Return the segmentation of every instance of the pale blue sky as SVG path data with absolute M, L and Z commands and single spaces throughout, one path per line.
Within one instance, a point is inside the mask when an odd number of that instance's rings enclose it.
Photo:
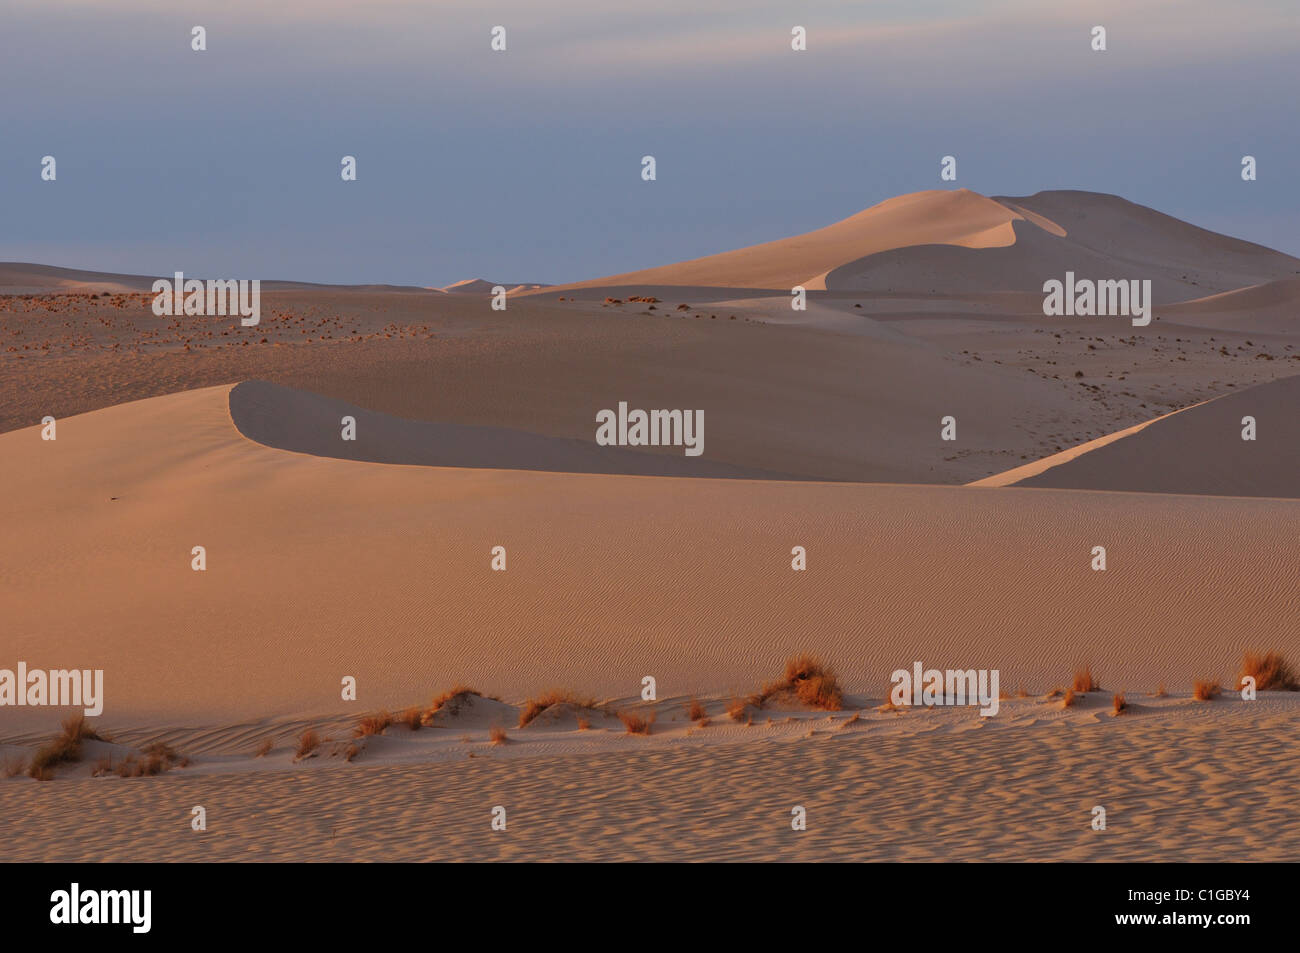
M 0 259 L 149 274 L 187 273 L 326 281 L 441 285 L 460 278 L 560 282 L 666 263 L 817 228 L 898 193 L 939 187 L 939 157 L 957 155 L 960 185 L 993 195 L 1072 187 L 1113 192 L 1201 225 L 1300 255 L 1300 129 L 1294 95 L 1300 86 L 1300 21 L 1293 0 L 1133 2 L 773 2 L 769 0 L 659 0 L 635 11 L 625 2 L 334 0 L 118 0 L 113 3 L 7 0 L 0 54 Z M 510 49 L 491 53 L 488 30 L 506 25 Z M 659 181 L 640 181 L 640 156 L 657 156 Z M 339 159 L 358 156 L 359 181 L 340 181 Z M 1259 181 L 1241 182 L 1240 157 L 1258 157 Z M 1109 51 L 1092 53 L 1088 31 L 1106 25 Z M 790 27 L 808 28 L 808 52 L 790 51 Z M 40 158 L 58 159 L 58 182 L 40 181 Z M 208 51 L 190 51 L 190 28 L 208 29 Z

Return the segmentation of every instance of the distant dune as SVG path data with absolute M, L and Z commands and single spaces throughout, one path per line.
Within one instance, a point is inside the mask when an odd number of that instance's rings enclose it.
M 18 262 L 0 262 L 0 294 L 41 293 L 55 292 L 150 291 L 155 281 L 161 278 L 172 280 L 172 273 L 150 276 L 107 273 Z M 329 289 L 374 292 L 426 292 L 431 289 L 409 286 L 377 284 L 336 285 L 278 280 L 262 280 L 261 288 L 266 291 L 303 291 Z M 258 275 L 228 275 L 214 276 L 186 272 L 186 278 L 262 278 Z
M 784 290 L 799 284 L 809 289 L 909 294 L 973 294 L 997 292 L 1041 292 L 1043 282 L 1071 270 L 1080 278 L 1151 278 L 1156 303 L 1173 302 L 1300 275 L 1300 260 L 1258 245 L 1214 233 L 1112 195 L 1080 191 L 1048 191 L 1025 197 L 986 197 L 965 189 L 919 192 L 890 199 L 835 224 L 802 235 L 670 265 L 558 286 L 549 291 L 616 286 L 714 286 Z
M 1103 439 L 981 481 L 975 486 L 1000 486 L 1043 487 L 1161 493 L 1291 498 L 1300 496 L 1300 375 L 1239 391 L 1160 418 L 1127 431 L 1118 439 Z M 1242 440 L 1244 417 L 1255 418 L 1256 440 Z

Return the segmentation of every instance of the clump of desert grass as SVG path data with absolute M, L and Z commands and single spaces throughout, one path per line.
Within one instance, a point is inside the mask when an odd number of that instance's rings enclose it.
M 1114 693 L 1112 701 L 1114 715 L 1118 715 L 1127 710 L 1128 706 L 1125 697 L 1123 693 Z
M 702 729 L 711 726 L 711 718 L 705 716 L 694 723 L 694 727 Z
M 300 734 L 295 751 L 295 760 L 301 760 L 313 756 L 321 741 L 320 737 L 317 732 L 311 729 L 307 729 Z
M 1159 698 L 1163 698 L 1168 696 L 1168 693 L 1164 684 L 1162 682 L 1152 694 L 1152 697 Z
M 1255 687 L 1260 690 L 1275 690 L 1300 691 L 1300 680 L 1295 669 L 1277 651 L 1259 652 L 1246 651 L 1243 655 L 1238 683 L 1239 687 L 1245 677 L 1252 677 L 1255 681 Z
M 1222 693 L 1222 687 L 1217 681 L 1203 680 L 1198 680 L 1194 682 L 1193 691 L 1193 698 L 1199 701 L 1211 701 Z
M 82 754 L 82 742 L 86 740 L 105 740 L 87 724 L 85 714 L 78 714 L 65 719 L 62 723 L 61 733 L 37 751 L 28 767 L 28 776 L 40 780 L 49 780 L 53 768 L 61 764 L 80 762 Z
M 363 737 L 381 735 L 394 723 L 394 717 L 386 710 L 381 710 L 380 712 L 363 717 L 354 730 L 354 737 Z
M 619 712 L 619 717 L 623 724 L 627 734 L 650 735 L 655 716 L 653 712 L 646 716 L 641 716 L 635 712 Z
M 707 711 L 704 705 L 698 699 L 692 698 L 687 707 L 687 712 L 689 720 L 693 722 L 697 722 L 707 717 Z
M 429 724 L 433 715 L 444 710 L 448 716 L 455 716 L 475 698 L 491 698 L 500 701 L 493 696 L 488 696 L 478 690 L 458 682 L 451 689 L 444 691 L 433 698 L 428 709 L 422 714 L 422 724 Z
M 270 754 L 274 747 L 274 742 L 272 738 L 267 738 L 260 744 L 255 753 L 255 757 L 261 758 Z
M 1072 707 L 1078 703 L 1078 697 L 1074 689 L 1072 687 L 1067 689 L 1062 699 L 1062 707 L 1067 708 Z
M 397 722 L 402 724 L 412 731 L 418 731 L 422 726 L 424 713 L 417 707 L 411 707 L 402 711 L 397 717 Z
M 493 725 L 489 732 L 489 738 L 492 745 L 499 746 L 508 743 L 509 739 L 505 728 L 499 725 Z
M 577 719 L 577 727 L 579 731 L 587 731 L 591 729 L 591 722 L 586 716 L 579 716 Z
M 25 758 L 21 757 L 10 756 L 5 759 L 3 766 L 3 776 L 6 778 L 13 778 L 25 772 L 27 768 L 27 762 Z
M 1096 681 L 1091 670 L 1090 666 L 1084 666 L 1075 670 L 1071 686 L 1072 690 L 1077 693 L 1086 693 L 1099 691 L 1101 687 Z
M 738 698 L 733 698 L 728 704 L 726 711 L 728 715 L 734 722 L 748 724 L 752 724 L 752 716 L 749 711 L 750 703 L 744 699 Z
M 523 728 L 548 709 L 556 705 L 567 705 L 580 710 L 593 710 L 598 707 L 595 699 L 582 699 L 573 692 L 566 690 L 552 690 L 543 693 L 535 698 L 526 699 L 522 713 L 521 711 L 518 728 Z
M 154 742 L 144 748 L 140 757 L 129 755 L 116 766 L 115 773 L 120 777 L 127 778 L 153 776 L 161 774 L 173 767 L 186 767 L 190 761 L 163 742 Z
M 807 653 L 801 653 L 787 658 L 783 676 L 780 680 L 765 683 L 757 694 L 751 695 L 747 702 L 757 708 L 762 708 L 771 699 L 784 697 L 792 698 L 809 707 L 830 711 L 840 711 L 843 706 L 843 692 L 832 669 L 821 662 L 817 657 Z

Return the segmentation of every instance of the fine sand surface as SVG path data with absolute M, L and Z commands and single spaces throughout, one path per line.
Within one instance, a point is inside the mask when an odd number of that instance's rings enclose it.
M 1300 695 L 1265 693 L 1257 701 L 1130 698 L 1131 710 L 1113 718 L 1106 699 L 1091 694 L 1073 709 L 1038 699 L 1010 700 L 992 720 L 951 709 L 896 713 L 765 715 L 747 727 L 716 720 L 704 729 L 663 717 L 650 737 L 627 736 L 597 720 L 589 732 L 563 726 L 511 731 L 505 745 L 492 747 L 475 727 L 390 728 L 385 735 L 361 740 L 365 751 L 349 764 L 323 747 L 316 757 L 293 765 L 284 747 L 262 758 L 202 758 L 157 778 L 69 777 L 45 784 L 21 777 L 0 782 L 0 814 L 8 818 L 7 860 L 101 861 L 456 860 L 1294 861 L 1300 854 L 1300 826 L 1293 796 L 1300 779 L 1300 741 L 1294 729 Z M 791 830 L 791 811 L 797 804 L 806 810 L 807 830 Z M 189 827 L 195 805 L 206 809 L 207 831 Z M 493 808 L 506 809 L 506 830 L 491 830 Z M 1090 828 L 1096 806 L 1106 810 L 1106 831 Z
M 1045 690 L 1082 662 L 1119 690 L 1185 686 L 1198 677 L 1230 678 L 1243 649 L 1269 647 L 1300 655 L 1295 554 L 1300 508 L 1294 501 L 1056 490 L 724 480 L 384 465 L 318 457 L 264 447 L 240 435 L 230 416 L 230 387 L 216 387 L 132 403 L 61 421 L 57 442 L 41 441 L 37 427 L 0 435 L 0 515 L 6 527 L 0 557 L 8 581 L 0 605 L 9 627 L 8 653 L 34 667 L 103 667 L 107 683 L 104 725 L 219 723 L 295 713 L 340 713 L 339 679 L 356 675 L 363 706 L 401 707 L 461 679 L 512 700 L 558 685 L 606 698 L 628 695 L 651 673 L 665 694 L 748 692 L 796 651 L 814 651 L 836 664 L 849 690 L 874 693 L 894 669 L 918 660 L 1001 670 L 1005 684 Z M 11 729 L 52 727 L 48 710 L 6 710 Z M 1108 548 L 1108 571 L 1089 569 L 1094 545 Z M 508 571 L 490 570 L 491 548 L 507 547 Z M 206 546 L 207 571 L 191 571 L 191 549 Z M 791 548 L 808 552 L 808 571 L 791 571 Z

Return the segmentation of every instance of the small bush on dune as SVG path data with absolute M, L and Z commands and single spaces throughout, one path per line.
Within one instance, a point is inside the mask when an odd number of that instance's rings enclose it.
M 423 721 L 423 713 L 418 707 L 411 707 L 403 711 L 398 717 L 398 721 L 403 724 L 411 731 L 417 731 L 422 727 Z
M 650 735 L 651 727 L 655 719 L 653 711 L 648 717 L 643 717 L 637 714 L 629 712 L 622 712 L 618 715 L 628 734 Z
M 362 719 L 354 731 L 354 736 L 359 737 L 382 735 L 393 723 L 394 719 L 390 713 L 385 710 L 372 715 L 367 716 Z
M 843 693 L 833 670 L 808 653 L 801 653 L 787 658 L 783 679 L 773 682 L 765 683 L 759 692 L 749 698 L 748 702 L 758 708 L 762 708 L 766 702 L 777 696 L 790 695 L 809 707 L 832 711 L 841 710 L 843 705 Z
M 274 745 L 273 738 L 267 738 L 259 746 L 255 753 L 255 757 L 264 757 L 272 752 Z
M 745 699 L 734 698 L 729 703 L 727 709 L 727 713 L 732 720 L 736 722 L 747 722 L 749 719 L 748 712 L 749 704 Z
M 1117 715 L 1126 710 L 1128 706 L 1125 697 L 1123 693 L 1116 693 L 1113 697 L 1113 712 Z
M 1167 697 L 1168 694 L 1165 686 L 1163 683 L 1158 686 L 1156 691 L 1153 693 L 1152 697 L 1161 698 Z
M 509 739 L 506 731 L 501 725 L 495 725 L 490 729 L 489 736 L 490 740 L 493 745 L 502 745 L 507 743 Z
M 518 727 L 522 728 L 526 726 L 545 710 L 557 704 L 565 704 L 580 709 L 588 710 L 595 709 L 597 705 L 594 699 L 582 700 L 572 692 L 567 690 L 552 690 L 542 694 L 535 698 L 527 699 L 521 713 Z
M 1212 700 L 1222 692 L 1222 687 L 1218 682 L 1205 680 L 1199 680 L 1194 683 L 1193 697 L 1197 700 L 1202 701 L 1208 701 Z
M 295 753 L 295 759 L 301 759 L 310 756 L 320 744 L 320 736 L 313 730 L 307 729 L 300 735 Z
M 1100 685 L 1095 681 L 1089 665 L 1075 670 L 1071 687 L 1076 693 L 1086 693 L 1100 690 Z
M 1241 686 L 1241 679 L 1249 676 L 1255 678 L 1256 688 L 1260 690 L 1277 690 L 1300 691 L 1300 678 L 1293 667 L 1277 652 L 1273 651 L 1256 653 L 1257 652 L 1244 652 L 1238 685 Z
M 82 751 L 82 741 L 87 740 L 105 740 L 87 724 L 84 714 L 77 714 L 63 721 L 61 733 L 44 746 L 40 748 L 32 759 L 28 772 L 31 777 L 38 779 L 48 779 L 50 770 L 59 764 L 80 762 Z
M 428 709 L 422 716 L 424 723 L 434 714 L 445 709 L 448 715 L 453 716 L 457 715 L 472 698 L 492 698 L 498 700 L 464 684 L 456 683 L 452 688 L 441 693 L 433 698 Z
M 687 712 L 689 720 L 693 722 L 699 721 L 707 716 L 707 712 L 704 706 L 696 699 L 692 698 L 688 705 Z
M 1062 706 L 1065 708 L 1072 707 L 1079 701 L 1073 688 L 1071 688 L 1066 690 L 1062 700 Z

